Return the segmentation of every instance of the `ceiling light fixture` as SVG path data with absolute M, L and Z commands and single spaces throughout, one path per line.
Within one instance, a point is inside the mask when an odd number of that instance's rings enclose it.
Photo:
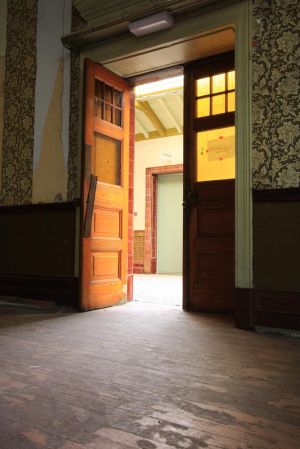
M 141 36 L 155 32 L 172 27 L 173 23 L 174 23 L 174 19 L 168 11 L 164 11 L 159 13 L 158 13 L 129 23 L 129 28 L 130 32 L 137 36 Z
M 160 93 L 164 91 L 178 90 L 183 88 L 183 75 L 182 75 L 175 77 L 144 84 L 143 85 L 139 85 L 135 87 L 135 94 L 137 97 Z

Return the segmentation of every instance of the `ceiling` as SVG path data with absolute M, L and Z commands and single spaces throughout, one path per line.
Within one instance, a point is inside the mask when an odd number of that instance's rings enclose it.
M 229 4 L 234 4 L 240 0 L 125 0 L 72 0 L 73 4 L 87 24 L 86 28 L 62 37 L 62 40 L 65 46 L 73 50 L 86 49 L 93 48 L 98 45 L 101 45 L 109 40 L 128 38 L 131 34 L 128 29 L 128 23 L 164 10 L 170 11 L 175 20 L 175 24 L 179 24 L 197 15 L 216 10 L 221 9 Z
M 168 76 L 168 68 L 177 66 L 179 73 L 183 73 L 183 63 L 226 52 L 234 49 L 235 35 L 234 28 L 229 25 L 205 32 L 200 30 L 196 35 L 177 40 L 172 40 L 144 47 L 136 44 L 142 39 L 134 40 L 135 51 L 125 55 L 122 51 L 113 56 L 112 45 L 117 41 L 126 43 L 129 35 L 128 28 L 129 21 L 163 9 L 168 9 L 173 15 L 177 24 L 194 14 L 194 10 L 214 5 L 220 7 L 226 2 L 218 0 L 126 0 L 77 0 L 73 0 L 74 5 L 89 25 L 86 29 L 63 38 L 64 44 L 70 48 L 82 49 L 91 53 L 86 55 L 124 78 L 131 78 L 133 85 L 138 84 L 142 74 L 152 73 L 156 75 L 158 69 L 167 69 L 164 77 Z M 135 120 L 136 137 L 137 141 L 182 134 L 183 130 L 183 87 L 165 92 L 157 92 L 151 95 L 140 95 L 136 97 Z M 149 36 L 151 44 L 153 38 Z
M 136 96 L 135 119 L 135 139 L 138 141 L 178 135 L 183 133 L 183 88 L 181 87 L 167 92 L 162 92 L 150 95 L 144 95 Z
M 163 44 L 157 48 L 151 50 L 147 49 L 131 56 L 122 57 L 102 60 L 101 62 L 105 67 L 126 78 L 153 71 L 158 69 L 180 65 L 195 60 L 226 52 L 234 49 L 235 33 L 234 28 L 230 26 L 222 29 L 214 30 L 193 38 L 182 40 L 179 42 Z

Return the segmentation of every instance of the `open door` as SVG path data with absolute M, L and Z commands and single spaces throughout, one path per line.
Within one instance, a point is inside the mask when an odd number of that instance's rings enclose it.
M 188 65 L 185 69 L 185 114 L 184 165 L 185 169 L 184 212 L 185 233 L 184 246 L 185 261 L 184 268 L 185 284 L 184 307 L 190 310 L 212 312 L 228 312 L 233 311 L 235 283 L 235 216 L 234 212 L 235 198 L 235 129 L 234 125 L 235 105 L 235 87 L 234 54 L 231 52 Z
M 129 164 L 130 100 L 129 86 L 127 82 L 93 61 L 85 60 L 85 97 L 83 163 L 81 235 L 81 264 L 80 309 L 87 310 L 106 307 L 118 304 L 126 300 L 127 296 L 128 238 L 128 198 Z

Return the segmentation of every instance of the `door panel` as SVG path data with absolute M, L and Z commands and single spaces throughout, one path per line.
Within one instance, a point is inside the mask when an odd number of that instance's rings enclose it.
M 185 76 L 185 143 L 184 147 L 185 157 L 185 190 L 184 195 L 186 232 L 188 243 L 184 250 L 187 275 L 185 308 L 198 311 L 224 312 L 233 311 L 235 280 L 234 276 L 235 270 L 234 236 L 235 224 L 234 206 L 235 202 L 235 167 L 234 88 L 234 55 L 230 53 L 200 61 L 187 66 Z
M 82 220 L 84 224 L 86 215 L 91 211 L 91 221 L 90 232 L 82 236 L 81 279 L 81 296 L 80 305 L 83 310 L 87 310 L 111 306 L 126 300 L 128 248 L 128 191 L 129 169 L 129 129 L 130 123 L 129 86 L 125 81 L 92 61 L 86 60 L 85 65 L 85 101 L 84 134 L 85 141 L 83 162 Z M 89 207 L 89 197 L 90 183 L 93 176 L 97 177 L 93 208 Z
M 194 186 L 197 199 L 197 204 L 191 213 L 190 246 L 191 267 L 190 274 L 190 308 L 194 310 L 213 311 L 232 311 L 234 294 L 234 180 L 224 180 L 198 183 Z

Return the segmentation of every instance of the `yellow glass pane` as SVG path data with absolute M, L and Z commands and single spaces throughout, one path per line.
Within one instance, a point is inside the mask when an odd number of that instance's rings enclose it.
M 197 117 L 205 117 L 210 115 L 210 97 L 208 97 L 206 98 L 198 99 L 197 102 L 196 106 L 197 112 Z
M 120 185 L 121 179 L 121 143 L 120 141 L 106 136 L 101 134 L 95 134 L 94 151 L 94 159 L 93 174 L 98 177 L 98 181 L 110 184 Z
M 226 94 L 228 95 L 227 102 L 228 102 L 227 111 L 230 112 L 235 111 L 235 92 L 233 92 Z
M 225 91 L 225 73 L 223 74 L 216 75 L 212 77 L 212 93 L 216 93 Z
M 221 113 L 225 113 L 225 94 L 220 94 L 222 95 L 217 95 L 212 97 L 212 115 L 221 114 Z
M 227 73 L 227 89 L 230 90 L 235 89 L 235 71 L 232 71 Z
M 196 82 L 196 93 L 197 97 L 198 97 L 211 94 L 210 93 L 210 78 L 208 77 L 200 79 L 199 78 Z
M 220 129 L 205 131 L 197 133 L 196 154 L 196 182 L 229 179 L 235 179 L 235 126 Z

